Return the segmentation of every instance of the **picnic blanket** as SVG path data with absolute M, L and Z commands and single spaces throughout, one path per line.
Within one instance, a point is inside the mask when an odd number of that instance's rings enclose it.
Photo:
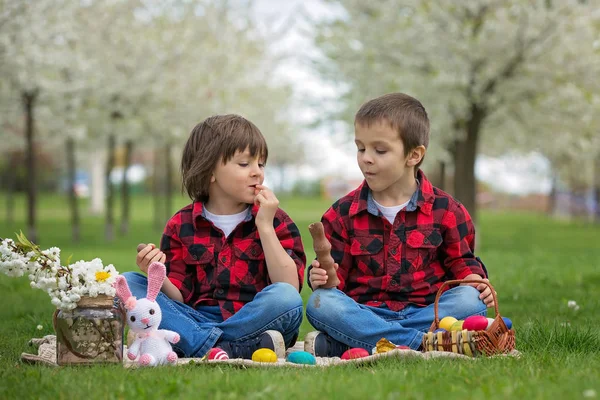
M 338 357 L 316 357 L 316 365 L 295 364 L 280 358 L 277 362 L 271 363 L 257 362 L 245 359 L 209 360 L 202 358 L 179 358 L 177 365 L 188 365 L 192 364 L 205 365 L 234 365 L 242 367 L 274 368 L 279 367 L 304 368 L 326 367 L 345 364 L 368 365 L 376 363 L 383 359 L 394 358 L 400 359 L 411 358 L 432 359 L 443 358 L 473 360 L 479 359 L 455 353 L 439 351 L 423 352 L 405 349 L 398 349 L 375 354 L 362 358 L 349 360 L 343 360 Z M 42 338 L 33 338 L 28 342 L 31 347 L 37 346 L 37 354 L 22 353 L 21 358 L 24 363 L 58 366 L 56 362 L 56 335 L 47 335 Z M 300 341 L 287 350 L 286 356 L 293 352 L 303 351 L 304 342 Z M 493 357 L 520 357 L 520 352 L 514 350 L 507 354 L 501 354 Z M 124 357 L 123 363 L 125 367 L 138 367 L 137 363 Z M 124 354 L 127 352 L 125 347 Z

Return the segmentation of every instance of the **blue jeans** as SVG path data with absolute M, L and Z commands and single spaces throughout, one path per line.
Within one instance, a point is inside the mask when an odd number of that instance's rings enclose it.
M 424 333 L 428 331 L 434 319 L 434 304 L 423 307 L 410 305 L 397 312 L 390 310 L 387 306 L 379 307 L 373 307 L 360 304 L 338 289 L 316 289 L 309 298 L 306 310 L 306 314 L 309 321 L 317 330 L 325 332 L 338 341 L 353 347 L 363 348 L 370 351 L 382 337 L 397 345 L 404 345 L 416 350 L 421 344 Z M 443 293 L 438 302 L 439 318 L 446 316 L 452 316 L 460 320 L 472 315 L 486 315 L 487 311 L 485 304 L 479 298 L 479 291 L 472 286 L 457 286 Z
M 278 330 L 283 336 L 286 346 L 291 346 L 297 337 L 302 320 L 303 303 L 300 294 L 292 285 L 280 282 L 271 284 L 258 293 L 252 301 L 246 304 L 235 314 L 223 322 L 219 306 L 199 306 L 196 310 L 188 305 L 171 299 L 163 293 L 159 293 L 156 300 L 162 310 L 162 319 L 159 328 L 175 331 L 180 334 L 180 341 L 173 346 L 174 350 L 185 357 L 203 357 L 219 340 L 234 341 L 241 341 L 256 337 L 268 330 Z M 133 296 L 140 298 L 146 297 L 147 291 L 147 276 L 136 272 L 126 272 L 122 274 L 126 279 Z

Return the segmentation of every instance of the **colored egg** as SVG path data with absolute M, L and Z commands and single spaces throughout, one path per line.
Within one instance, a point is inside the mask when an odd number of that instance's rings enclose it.
M 315 365 L 316 361 L 315 356 L 307 352 L 303 351 L 297 351 L 289 354 L 287 358 L 287 361 L 292 363 L 299 364 Z
M 356 359 L 366 357 L 370 355 L 368 351 L 364 349 L 360 348 L 351 348 L 342 354 L 341 359 L 346 360 Z
M 488 327 L 488 322 L 487 318 L 483 316 L 479 316 L 475 315 L 476 316 L 471 316 L 466 318 L 463 323 L 462 328 L 467 330 L 474 331 L 484 330 Z
M 459 331 L 463 329 L 463 325 L 464 321 L 462 320 L 458 320 L 450 327 L 450 331 Z
M 442 328 L 439 328 L 435 330 L 434 333 L 443 332 L 447 332 L 447 330 Z
M 512 321 L 508 318 L 506 317 L 502 317 L 503 320 L 508 329 L 512 329 L 513 323 L 512 325 Z
M 449 316 L 442 318 L 439 323 L 439 328 L 445 329 L 447 331 L 451 330 L 452 325 L 456 322 L 457 322 L 457 319 L 453 317 Z
M 487 318 L 487 322 L 488 321 L 486 329 L 489 329 L 490 325 L 491 326 L 495 319 L 493 318 Z
M 220 348 L 211 348 L 211 349 L 208 354 L 208 359 L 211 360 L 228 360 L 229 358 L 228 354 L 223 350 Z
M 265 348 L 263 348 L 256 350 L 252 355 L 252 361 L 259 362 L 263 362 L 272 363 L 277 362 L 277 356 L 275 352 L 273 350 Z
M 395 348 L 402 350 L 410 350 L 410 347 L 408 346 L 403 345 L 399 345 Z

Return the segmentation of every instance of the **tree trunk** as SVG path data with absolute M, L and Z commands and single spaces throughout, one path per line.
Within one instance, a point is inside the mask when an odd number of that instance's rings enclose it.
M 594 161 L 594 209 L 595 211 L 594 220 L 596 223 L 600 223 L 600 158 L 599 160 L 600 154 L 598 154 Z
M 457 142 L 454 154 L 455 173 L 454 180 L 454 197 L 464 204 L 472 219 L 475 223 L 477 214 L 476 203 L 476 190 L 475 163 L 477 151 L 477 147 L 481 125 L 485 117 L 485 112 L 476 104 L 472 104 L 470 119 L 465 123 L 466 135 L 466 139 L 462 141 Z
M 153 168 L 152 188 L 153 208 L 153 225 L 154 229 L 159 230 L 163 228 L 163 224 L 164 222 L 161 216 L 161 204 L 160 197 L 161 193 L 160 189 L 162 185 L 160 172 L 161 166 L 160 158 L 162 154 L 162 149 L 156 147 L 154 151 Z
M 446 163 L 443 161 L 439 161 L 439 165 L 438 163 L 439 169 L 439 188 L 444 191 L 446 191 Z
M 571 218 L 575 218 L 579 215 L 578 198 L 579 197 L 578 193 L 578 189 L 574 189 L 572 185 L 569 189 L 569 215 Z
M 90 187 L 90 211 L 92 215 L 100 215 L 104 214 L 106 185 L 104 159 L 103 150 L 98 146 L 97 146 L 90 158 L 90 168 L 91 172 Z
M 115 163 L 115 152 L 116 142 L 114 134 L 112 132 L 108 137 L 107 162 L 105 176 L 106 188 L 107 192 L 106 199 L 106 209 L 105 232 L 105 239 L 110 242 L 114 240 L 114 214 L 113 216 L 114 190 L 110 179 L 110 175 Z
M 26 132 L 27 154 L 26 158 L 27 180 L 28 215 L 27 230 L 27 236 L 29 240 L 35 243 L 39 243 L 36 226 L 36 197 L 37 193 L 36 182 L 36 169 L 34 151 L 34 112 L 35 104 L 39 92 L 37 89 L 32 91 L 22 93 L 22 103 L 24 110 L 26 121 Z
M 6 208 L 5 221 L 7 225 L 12 225 L 14 221 L 14 209 L 15 199 L 14 201 L 15 185 L 16 181 L 15 177 L 15 173 L 14 169 L 16 168 L 18 155 L 13 151 L 10 156 L 9 164 L 6 169 L 5 173 L 6 191 Z
M 127 172 L 130 166 L 133 148 L 133 140 L 128 139 L 125 144 L 125 148 L 123 176 L 121 187 L 122 211 L 122 215 L 120 229 L 120 234 L 125 235 L 129 232 L 130 206 L 130 188 L 129 183 L 127 177 Z
M 75 188 L 76 178 L 75 144 L 74 138 L 67 138 L 66 143 L 66 148 L 69 190 L 68 191 L 70 210 L 71 208 L 72 234 L 72 239 L 74 243 L 79 243 L 80 239 L 80 221 L 77 196 Z
M 165 221 L 167 221 L 171 218 L 172 214 L 172 190 L 173 186 L 172 177 L 173 173 L 172 169 L 171 150 L 171 144 L 169 141 L 165 147 L 164 155 L 165 157 L 165 208 L 166 216 Z
M 548 202 L 547 215 L 552 216 L 553 216 L 556 211 L 557 193 L 557 176 L 555 172 L 552 172 L 551 184 L 551 188 L 550 192 L 548 196 Z

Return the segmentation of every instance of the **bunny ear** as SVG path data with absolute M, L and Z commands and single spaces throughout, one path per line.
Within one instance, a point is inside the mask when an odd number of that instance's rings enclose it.
M 165 279 L 166 275 L 166 268 L 163 263 L 157 262 L 153 262 L 148 269 L 148 281 L 147 298 L 152 301 L 154 301 L 161 289 Z
M 119 275 L 116 279 L 114 286 L 115 287 L 117 296 L 125 303 L 128 299 L 132 297 L 132 295 L 129 288 L 126 280 L 124 276 Z

